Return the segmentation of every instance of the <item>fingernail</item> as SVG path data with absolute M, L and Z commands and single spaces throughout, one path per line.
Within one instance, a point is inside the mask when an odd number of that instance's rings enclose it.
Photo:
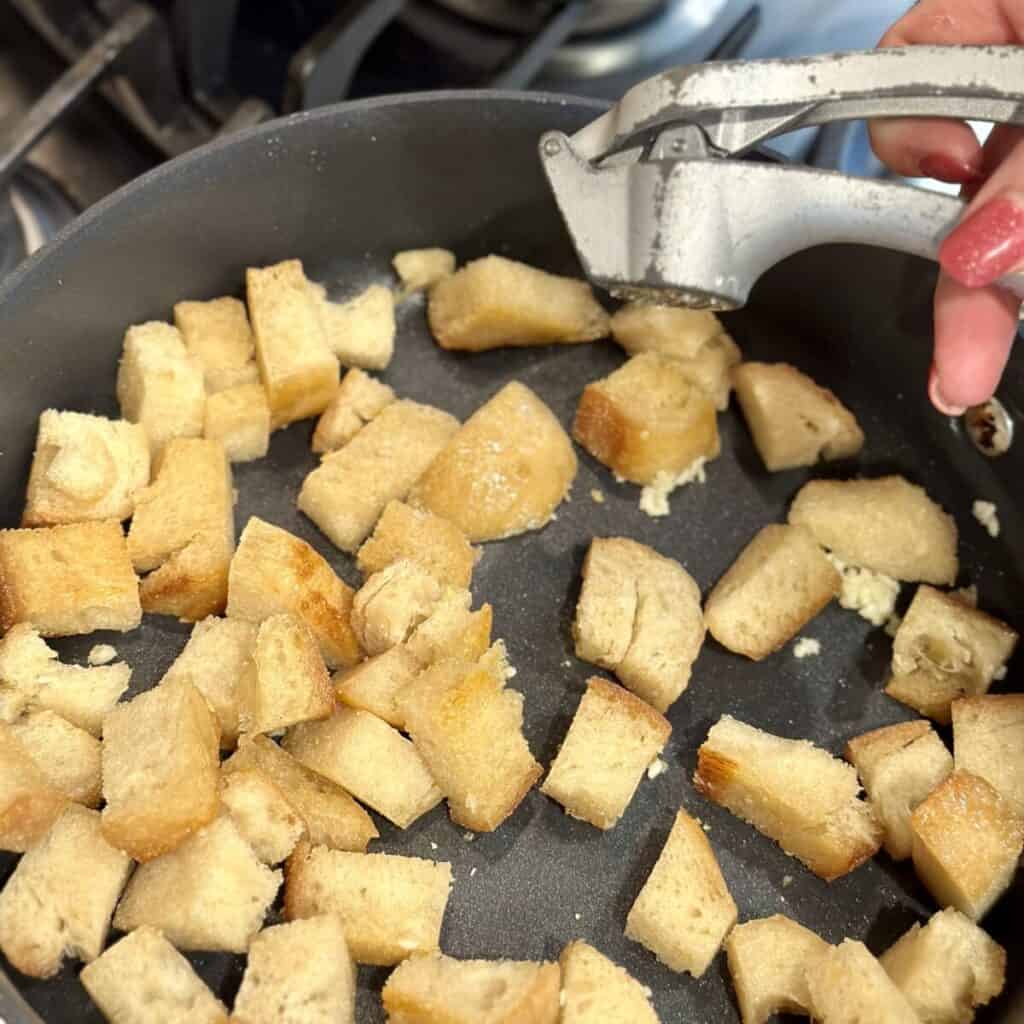
M 919 161 L 919 170 L 923 176 L 949 183 L 966 184 L 982 178 L 980 167 L 960 158 L 943 153 L 928 154 Z
M 934 407 L 947 416 L 954 417 L 962 415 L 966 411 L 966 407 L 948 402 L 942 394 L 937 372 L 933 366 L 929 374 L 928 387 L 929 397 Z
M 992 283 L 1024 261 L 1024 200 L 1018 201 L 1016 197 L 1002 196 L 987 203 L 961 223 L 943 242 L 939 250 L 939 261 L 944 270 L 956 280 L 968 287 L 981 287 Z

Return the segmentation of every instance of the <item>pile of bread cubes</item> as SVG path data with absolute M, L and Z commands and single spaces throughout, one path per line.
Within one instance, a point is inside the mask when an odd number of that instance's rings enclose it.
M 395 256 L 400 289 L 375 284 L 349 303 L 332 303 L 295 260 L 247 271 L 245 300 L 180 301 L 170 322 L 129 327 L 116 382 L 123 420 L 49 409 L 41 414 L 22 527 L 0 532 L 0 848 L 24 854 L 0 894 L 0 949 L 20 973 L 48 979 L 71 957 L 86 962 L 79 978 L 104 1015 L 120 1024 L 228 1021 L 228 1012 L 178 951 L 220 951 L 249 957 L 230 1019 L 238 1024 L 354 1021 L 355 964 L 393 966 L 381 999 L 394 1024 L 641 1024 L 658 1020 L 647 990 L 595 948 L 574 940 L 555 963 L 451 959 L 438 946 L 453 874 L 451 864 L 366 849 L 380 834 L 365 806 L 402 830 L 444 800 L 454 824 L 473 832 L 499 829 L 534 785 L 576 818 L 612 830 L 671 736 L 665 713 L 684 692 L 707 632 L 736 655 L 758 661 L 786 644 L 834 598 L 888 627 L 895 637 L 888 694 L 925 716 L 849 739 L 843 760 L 805 739 L 776 736 L 724 714 L 699 749 L 695 785 L 825 880 L 838 879 L 878 853 L 911 861 L 941 910 L 877 959 L 857 940 L 833 946 L 784 915 L 742 924 L 702 824 L 683 809 L 622 927 L 672 971 L 702 976 L 724 944 L 743 1024 L 791 1011 L 831 1024 L 859 1021 L 962 1024 L 1003 989 L 1006 954 L 977 924 L 1011 883 L 1024 845 L 1024 695 L 988 695 L 1015 647 L 1017 633 L 950 587 L 958 572 L 956 524 L 922 489 L 899 477 L 807 482 L 783 522 L 764 526 L 706 598 L 680 563 L 624 536 L 592 539 L 572 631 L 577 655 L 617 677 L 593 676 L 546 774 L 523 737 L 523 701 L 488 605 L 473 609 L 470 585 L 480 543 L 544 528 L 568 494 L 577 470 L 572 440 L 529 387 L 509 382 L 462 424 L 443 410 L 402 398 L 365 371 L 384 369 L 393 356 L 396 302 L 426 290 L 430 330 L 445 350 L 616 340 L 630 356 L 620 368 L 583 388 L 572 437 L 622 479 L 642 485 L 645 509 L 664 515 L 671 490 L 697 478 L 720 451 L 717 420 L 733 390 L 768 471 L 856 454 L 865 438 L 854 416 L 833 394 L 790 365 L 748 362 L 712 313 L 632 304 L 609 316 L 585 284 L 494 255 L 459 268 L 447 250 L 414 250 Z M 265 456 L 271 431 L 314 416 L 317 464 L 297 493 L 298 506 L 340 550 L 354 555 L 365 582 L 355 593 L 305 540 L 253 516 L 235 543 L 231 463 Z M 124 701 L 132 670 L 99 644 L 85 666 L 62 663 L 45 638 L 138 628 L 144 612 L 195 623 L 185 649 L 155 687 Z M 902 622 L 892 612 L 902 582 L 920 584 Z M 283 883 L 284 923 L 263 927 Z M 952 724 L 952 756 L 931 723 Z M 125 936 L 105 948 L 111 923 Z

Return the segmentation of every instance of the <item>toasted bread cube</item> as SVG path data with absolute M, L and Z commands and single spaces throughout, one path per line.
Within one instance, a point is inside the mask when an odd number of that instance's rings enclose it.
M 221 798 L 238 832 L 252 848 L 257 857 L 264 863 L 271 866 L 281 863 L 290 855 L 305 831 L 304 823 L 278 786 L 257 769 L 230 772 L 224 776 Z
M 325 457 L 320 466 L 306 477 L 299 495 L 298 506 L 341 549 L 353 554 L 370 533 L 389 501 L 403 499 L 458 428 L 458 420 L 439 409 L 401 399 L 388 405 L 343 448 Z
M 569 491 L 578 468 L 570 440 L 550 410 L 527 386 L 513 380 L 477 409 L 432 462 L 412 489 L 410 504 L 445 518 L 456 525 L 470 541 L 496 540 L 545 526 Z
M 390 288 L 376 283 L 345 303 L 336 303 L 327 299 L 325 289 L 319 285 L 312 286 L 328 346 L 342 366 L 381 370 L 387 367 L 393 357 L 395 332 L 394 296 Z
M 131 870 L 131 859 L 105 841 L 101 833 L 99 812 L 70 803 L 46 834 L 26 852 L 0 892 L 0 947 L 10 964 L 22 973 L 40 979 L 54 976 L 67 956 L 90 962 L 101 953 L 108 933 L 112 913 Z
M 352 614 L 352 626 L 363 649 L 371 656 L 379 654 L 408 639 L 414 629 L 427 618 L 441 597 L 442 589 L 437 580 L 423 568 L 414 562 L 401 560 L 372 575 L 354 596 Z
M 1024 846 L 1024 821 L 987 781 L 966 771 L 956 770 L 917 807 L 911 818 L 913 864 L 918 876 L 941 906 L 953 906 L 974 921 L 980 920 L 1011 884 Z
M 246 733 L 263 733 L 279 731 L 297 723 L 327 717 L 333 709 L 334 703 L 329 676 L 315 639 L 302 621 L 289 613 L 280 613 L 265 620 L 259 627 L 254 654 L 256 671 L 244 677 L 239 710 L 240 729 Z
M 234 297 L 222 297 L 206 301 L 181 301 L 174 305 L 174 320 L 186 348 L 202 365 L 206 390 L 209 396 L 226 390 L 259 383 L 259 372 L 255 359 L 255 345 L 244 303 Z
M 177 680 L 191 683 L 205 698 L 219 721 L 221 747 L 232 750 L 238 740 L 240 705 L 256 671 L 254 656 L 258 629 L 255 624 L 241 620 L 210 617 L 196 623 L 184 648 L 163 677 L 162 684 Z
M 715 586 L 705 602 L 705 619 L 709 632 L 727 649 L 756 661 L 766 657 L 786 644 L 839 593 L 841 577 L 819 547 L 810 531 L 802 527 L 782 524 L 770 524 L 759 531 Z
M 18 739 L 12 726 L 0 723 L 0 849 L 22 853 L 39 840 L 62 814 L 69 800 L 68 796 L 37 764 L 24 744 Z
M 428 317 L 431 330 L 440 347 L 450 350 L 482 351 L 500 347 L 516 347 L 593 341 L 608 335 L 608 315 L 597 301 L 586 282 L 555 275 L 501 256 L 492 255 L 469 262 L 456 273 L 437 282 L 429 294 Z
M 577 939 L 565 947 L 560 955 L 562 1016 L 559 1024 L 659 1024 L 659 1019 L 650 1002 L 650 992 L 623 969 L 591 946 Z
M 326 560 L 309 544 L 283 529 L 255 517 L 250 518 L 243 531 L 229 569 L 227 617 L 258 623 L 277 613 L 289 612 L 302 619 L 318 641 L 323 658 L 329 667 L 355 665 L 363 656 L 350 623 L 353 592 L 337 575 Z
M 218 811 L 219 767 L 219 732 L 216 719 L 199 690 L 184 681 L 174 681 L 157 687 L 115 707 L 104 720 L 102 762 L 104 808 L 101 827 L 108 842 L 141 861 L 151 860 L 181 844 L 188 836 L 212 820 Z
M 952 907 L 934 914 L 923 927 L 916 923 L 879 958 L 883 968 L 908 1000 L 921 1020 L 938 1024 L 971 1024 L 975 1008 L 986 1004 L 999 995 L 1005 985 L 1006 951 L 971 920 Z
M 336 700 L 350 707 L 370 712 L 392 725 L 402 729 L 404 722 L 404 717 L 400 709 L 399 695 L 421 670 L 420 662 L 403 645 L 393 647 L 382 654 L 372 657 L 352 668 L 339 672 L 332 678 Z
M 317 422 L 312 439 L 312 451 L 318 453 L 325 453 L 342 448 L 370 421 L 395 400 L 395 393 L 391 388 L 356 367 L 347 371 L 334 395 Z
M 812 480 L 799 491 L 790 508 L 789 523 L 806 526 L 822 546 L 832 551 L 846 563 L 870 569 L 904 581 L 921 581 L 934 584 L 952 584 L 957 574 L 957 528 L 954 520 L 920 488 L 897 475 L 879 478 L 841 481 Z
M 29 479 L 23 522 L 25 526 L 45 526 L 91 520 L 126 519 L 134 512 L 136 495 L 150 482 L 150 452 L 145 430 L 138 424 L 79 413 L 49 409 L 40 414 L 36 445 Z
M 733 929 L 725 943 L 731 979 L 744 1024 L 764 1024 L 773 1015 L 781 1013 L 806 1015 L 810 1014 L 810 997 L 806 976 L 807 970 L 830 946 L 816 934 L 786 916 L 777 914 L 767 918 L 744 922 Z
M 913 811 L 953 770 L 953 759 L 942 741 L 925 721 L 915 721 L 881 728 L 851 739 L 846 746 L 845 756 L 856 768 L 865 789 L 885 830 L 884 846 L 895 861 L 911 857 L 912 841 L 910 818 Z
M 663 749 L 672 730 L 669 722 L 645 703 L 625 690 L 597 676 L 587 680 L 587 688 L 541 791 L 561 803 L 569 814 L 604 830 L 613 827 L 625 811 L 649 765 Z
M 427 668 L 402 692 L 400 703 L 406 727 L 435 781 L 448 800 L 451 817 L 458 824 L 477 831 L 493 831 L 518 807 L 543 770 L 533 758 L 522 732 L 523 698 L 520 693 L 504 688 L 504 681 L 487 669 L 470 662 L 445 659 Z
M 262 386 L 258 381 L 220 391 L 208 397 L 205 410 L 203 435 L 205 439 L 219 441 L 223 446 L 230 462 L 243 462 L 256 460 L 266 455 L 269 447 L 270 421 L 269 406 Z
M 441 583 L 468 589 L 479 552 L 471 546 L 462 531 L 452 522 L 426 511 L 414 508 L 400 501 L 391 501 L 386 506 L 372 534 L 357 552 L 357 567 L 367 577 L 400 560 L 410 560 L 422 566 Z
M 285 914 L 290 921 L 333 912 L 341 918 L 349 951 L 356 963 L 390 966 L 414 954 L 438 951 L 441 927 L 452 881 L 451 864 L 395 855 L 349 853 L 301 843 L 286 865 Z
M 30 624 L 21 623 L 12 627 L 0 641 L 0 721 L 13 722 L 26 711 L 49 710 L 96 737 L 100 737 L 103 719 L 128 687 L 132 670 L 124 663 L 92 667 L 62 664 L 57 659 L 57 654 Z
M 68 722 L 53 712 L 44 710 L 26 715 L 10 726 L 11 732 L 39 768 L 48 783 L 71 800 L 89 807 L 97 807 L 101 793 L 101 744 L 95 737 Z
M 811 1016 L 824 1024 L 859 1024 L 870 1021 L 874 1024 L 920 1024 L 920 1020 L 906 997 L 894 984 L 878 961 L 862 943 L 846 938 L 840 945 L 829 948 L 808 966 L 806 976 L 811 1004 Z
M 389 1020 L 406 1024 L 530 1024 L 558 1024 L 560 1017 L 560 970 L 558 964 L 523 961 L 458 960 L 440 953 L 410 956 L 393 971 L 383 989 L 383 1004 Z
M 292 259 L 264 268 L 249 268 L 246 272 L 247 303 L 252 326 L 260 375 L 270 407 L 272 430 L 318 414 L 325 409 L 338 386 L 339 365 L 329 346 L 317 299 L 305 275 L 301 261 Z
M 699 821 L 680 809 L 662 852 L 628 914 L 625 935 L 654 952 L 658 960 L 677 972 L 687 972 L 698 978 L 703 976 L 737 919 L 737 907 L 728 889 L 709 841 Z
M 692 666 L 699 653 L 705 634 L 699 587 L 689 574 L 676 562 L 657 553 L 654 549 L 625 538 L 594 538 L 584 563 L 582 588 L 573 625 L 576 656 L 616 672 L 623 685 L 663 713 L 688 686 Z
M 783 850 L 801 861 L 827 882 L 848 873 L 875 854 L 881 844 L 883 830 L 870 804 L 857 798 L 860 788 L 855 769 L 808 741 L 777 737 L 723 714 L 698 751 L 698 766 L 693 780 L 697 790 L 779 843 Z
M 1024 818 L 1024 694 L 1007 694 L 969 698 L 955 701 L 952 705 L 952 718 L 956 767 L 986 780 L 1019 814 Z
M 893 645 L 892 676 L 885 690 L 889 695 L 943 724 L 950 723 L 950 703 L 963 696 L 973 697 L 985 694 L 1015 649 L 1019 634 L 1006 624 L 950 595 L 922 585 L 918 590 L 897 631 Z
M 426 619 L 416 626 L 404 645 L 423 667 L 447 657 L 475 661 L 482 657 L 490 646 L 493 611 L 490 605 L 485 605 L 476 611 L 470 611 L 471 594 L 467 590 L 445 587 L 439 599 Z
M 218 817 L 169 853 L 139 866 L 129 882 L 114 918 L 114 927 L 127 931 L 144 926 L 158 928 L 177 949 L 244 953 L 254 935 L 258 932 L 281 883 L 281 872 L 264 866 L 227 816 Z
M 128 632 L 140 625 L 142 612 L 138 584 L 120 523 L 111 520 L 34 529 L 0 530 L 0 630 L 5 631 L 18 623 L 29 623 L 44 637 L 87 634 L 100 629 Z
M 456 262 L 455 254 L 449 250 L 437 247 L 407 250 L 396 253 L 392 260 L 392 264 L 402 284 L 402 288 L 398 297 L 403 298 L 415 292 L 427 290 L 440 281 L 450 276 L 455 272 Z
M 266 928 L 250 944 L 246 970 L 234 1004 L 232 1024 L 355 1024 L 356 969 L 347 949 L 342 921 L 332 913 Z
M 343 706 L 323 722 L 309 722 L 290 728 L 283 742 L 284 748 L 301 763 L 339 785 L 403 830 L 442 801 L 443 797 L 415 746 L 386 722 L 365 711 Z
M 652 484 L 660 473 L 677 477 L 698 459 L 712 460 L 721 452 L 714 401 L 689 380 L 678 362 L 669 357 L 650 352 L 633 357 L 606 378 L 589 383 L 583 392 L 573 425 L 573 438 L 621 478 L 640 484 Z
M 733 370 L 733 383 L 740 406 L 765 467 L 771 472 L 816 464 L 819 459 L 830 460 L 852 457 L 863 448 L 864 435 L 855 417 L 834 394 L 791 365 L 783 363 L 744 362 Z
M 146 323 L 129 327 L 126 333 L 117 378 L 117 396 L 124 419 L 143 426 L 154 457 L 171 438 L 199 437 L 202 433 L 206 397 L 203 367 L 200 361 L 188 352 L 178 329 L 164 322 L 151 321 Z
M 258 771 L 278 787 L 303 821 L 310 843 L 353 852 L 364 852 L 371 839 L 378 837 L 378 832 L 368 813 L 344 790 L 301 764 L 266 736 L 257 736 L 241 738 L 237 752 L 222 765 L 224 773 L 253 770 Z

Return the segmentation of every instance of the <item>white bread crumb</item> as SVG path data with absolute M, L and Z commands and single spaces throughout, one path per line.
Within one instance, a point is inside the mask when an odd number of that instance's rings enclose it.
M 788 888 L 793 882 L 793 876 L 787 874 L 783 876 L 781 884 L 782 884 L 783 888 Z
M 94 667 L 108 664 L 117 658 L 117 651 L 111 644 L 99 644 L 92 647 L 88 655 L 87 660 L 89 665 Z
M 603 492 L 596 488 L 592 488 L 590 491 L 590 497 L 595 503 L 602 504 L 605 502 L 605 496 Z
M 900 589 L 899 581 L 889 576 L 869 569 L 849 565 L 830 551 L 827 556 L 841 576 L 841 589 L 838 601 L 843 608 L 856 611 L 859 615 L 876 626 L 884 625 L 892 615 Z
M 656 474 L 653 482 L 642 489 L 639 505 L 640 509 L 651 517 L 663 517 L 670 513 L 669 497 L 676 488 L 695 482 L 702 484 L 706 482 L 706 473 L 704 467 L 707 461 L 706 457 L 700 456 L 680 474 L 676 475 L 663 471 Z
M 655 779 L 669 770 L 669 765 L 660 757 L 656 757 L 650 764 L 646 773 L 649 780 Z
M 972 507 L 972 513 L 975 519 L 982 525 L 992 538 L 996 538 L 1000 535 L 1001 529 L 996 503 L 982 500 L 974 500 Z
M 821 644 L 819 640 L 807 637 L 800 637 L 793 646 L 793 655 L 798 659 L 802 659 L 819 655 L 821 652 Z

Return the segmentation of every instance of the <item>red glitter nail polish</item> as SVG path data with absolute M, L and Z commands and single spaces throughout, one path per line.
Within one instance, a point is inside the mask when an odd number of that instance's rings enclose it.
M 978 180 L 982 176 L 980 170 L 966 161 L 943 153 L 936 153 L 923 157 L 919 162 L 919 170 L 923 176 L 949 183 L 965 184 Z
M 957 281 L 969 287 L 980 287 L 993 283 L 1000 277 L 1024 262 L 1024 207 L 1006 197 L 990 201 L 966 219 L 944 240 L 939 250 L 939 261 L 944 270 Z

